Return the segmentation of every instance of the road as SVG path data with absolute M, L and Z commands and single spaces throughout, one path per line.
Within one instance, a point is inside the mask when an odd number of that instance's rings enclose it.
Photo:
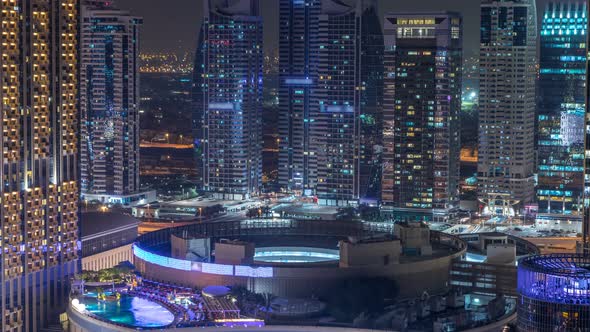
M 138 231 L 139 235 L 155 231 L 162 229 L 181 226 L 193 224 L 199 221 L 176 221 L 172 222 L 152 221 L 143 221 L 138 227 Z M 218 216 L 204 220 L 207 222 L 224 222 L 242 220 L 245 214 L 241 213 L 229 213 L 225 215 Z
M 193 144 L 182 144 L 164 143 L 144 142 L 140 143 L 140 148 L 161 148 L 182 149 L 188 149 L 193 148 Z
M 525 239 L 538 246 L 542 253 L 574 253 L 576 249 L 576 242 L 581 240 L 580 238 L 564 237 L 536 237 L 534 238 L 525 238 Z

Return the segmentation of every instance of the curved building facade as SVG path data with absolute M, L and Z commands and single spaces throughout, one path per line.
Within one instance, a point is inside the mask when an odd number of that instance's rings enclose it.
M 518 318 L 518 330 L 527 332 L 562 331 L 590 331 L 590 257 L 573 254 L 551 254 L 553 255 L 530 256 L 519 261 L 518 276 L 518 291 L 519 295 L 517 304 Z
M 452 235 L 436 232 L 429 233 L 433 254 L 408 256 L 401 254 L 400 242 L 387 231 L 364 223 L 291 220 L 245 220 L 232 222 L 195 224 L 162 230 L 142 235 L 133 246 L 136 269 L 147 279 L 190 287 L 204 287 L 210 285 L 242 285 L 257 293 L 271 293 L 277 296 L 297 298 L 326 295 L 334 289 L 341 279 L 366 277 L 386 277 L 396 280 L 400 286 L 401 296 L 420 296 L 424 291 L 435 292 L 446 289 L 448 283 L 449 269 L 452 261 L 465 253 L 466 243 Z M 331 259 L 320 261 L 301 260 L 288 262 L 265 261 L 255 256 L 253 260 L 220 261 L 221 239 L 238 239 L 228 244 L 255 244 L 256 248 L 288 248 L 299 247 L 305 252 L 311 252 L 303 247 L 313 245 L 315 253 L 325 253 L 325 249 L 339 249 L 339 260 Z M 200 260 L 177 254 L 171 239 L 177 242 L 179 238 L 200 243 L 192 246 L 192 252 L 196 252 L 204 239 L 215 245 L 215 260 Z M 369 241 L 354 240 L 365 238 Z M 433 274 L 441 277 L 432 278 Z

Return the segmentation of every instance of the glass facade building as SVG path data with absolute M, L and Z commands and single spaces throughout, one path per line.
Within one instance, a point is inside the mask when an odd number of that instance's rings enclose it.
M 478 200 L 488 203 L 488 210 L 483 211 L 492 215 L 514 213 L 510 206 L 518 203 L 525 204 L 533 201 L 535 194 L 534 188 L 535 158 L 535 122 L 537 66 L 537 17 L 535 0 L 516 0 L 512 1 L 482 0 L 481 5 L 479 125 L 478 160 Z
M 139 29 L 143 19 L 133 16 L 128 12 L 115 8 L 112 2 L 104 1 L 85 1 L 82 5 L 81 42 L 81 78 L 80 91 L 81 137 L 80 151 L 81 161 L 81 194 L 99 194 L 122 195 L 136 192 L 140 190 L 139 169 Z
M 201 28 L 194 70 L 194 87 L 193 91 L 194 111 L 195 150 L 197 155 L 201 188 L 219 198 L 228 199 L 243 199 L 259 192 L 262 181 L 262 94 L 263 80 L 262 19 L 259 15 L 259 4 L 257 0 L 243 0 L 232 2 L 220 0 L 206 0 L 204 4 L 205 18 Z
M 590 331 L 590 273 L 588 269 L 590 265 L 590 258 L 573 254 L 551 254 L 553 255 L 532 256 L 519 260 L 518 273 L 517 325 L 519 331 L 530 332 L 576 331 Z
M 60 313 L 64 311 L 68 298 L 68 280 L 79 270 L 78 186 L 78 0 L 7 0 L 0 3 L 0 18 L 2 22 L 0 70 L 1 95 L 3 104 L 0 126 L 3 161 L 0 170 L 0 240 L 2 251 L 0 263 L 0 324 L 3 331 L 40 331 L 50 323 L 56 322 Z
M 584 138 L 585 142 L 584 183 L 584 207 L 582 231 L 583 232 L 582 251 L 586 254 L 590 254 L 590 115 L 590 50 L 587 46 L 586 50 L 587 54 L 586 55 L 587 60 L 586 65 L 586 101 L 585 132 L 585 136 Z M 590 15 L 590 7 L 587 3 L 586 14 L 587 19 Z M 588 33 L 586 33 L 586 44 L 590 45 L 590 37 Z M 587 26 L 586 31 L 590 30 L 590 22 Z
M 381 27 L 376 24 L 379 20 L 375 0 L 357 0 L 349 4 L 333 0 L 324 0 L 318 20 L 317 81 L 312 98 L 312 138 L 315 148 L 317 181 L 316 192 L 319 204 L 339 206 L 356 205 L 360 199 L 378 195 L 379 161 L 378 154 L 381 134 L 382 72 L 381 57 L 383 50 Z
M 315 192 L 316 178 L 314 161 L 315 153 L 310 141 L 313 119 L 311 114 L 313 86 L 317 81 L 317 51 L 317 30 L 321 4 L 321 0 L 281 0 L 279 4 L 280 29 L 279 50 L 279 174 L 279 184 L 281 189 L 290 192 L 310 195 Z
M 458 13 L 427 13 L 389 14 L 385 16 L 385 52 L 384 137 L 382 200 L 386 209 L 392 209 L 395 218 L 400 219 L 445 220 L 450 210 L 458 205 L 459 151 L 460 147 L 459 114 L 461 105 L 462 19 Z
M 317 195 L 320 204 L 333 205 L 356 205 L 360 199 L 378 200 L 380 193 L 380 158 L 382 129 L 383 53 L 383 38 L 375 0 L 356 0 L 348 3 L 332 0 L 281 0 L 280 5 L 280 32 L 285 38 L 280 38 L 279 129 L 280 137 L 279 168 L 279 182 L 282 190 L 307 195 Z
M 586 30 L 588 21 L 586 15 L 586 2 L 553 2 L 548 4 L 543 15 L 540 36 L 540 67 L 538 107 L 538 177 L 537 198 L 539 205 L 539 214 L 546 219 L 554 216 L 561 219 L 568 217 L 579 223 L 582 218 L 584 159 L 584 126 L 586 70 Z
M 366 4 L 361 14 L 360 31 L 360 51 L 361 63 L 359 67 L 359 73 L 361 84 L 360 88 L 359 117 L 357 122 L 359 126 L 359 195 L 362 203 L 374 203 L 380 200 L 381 196 L 382 155 L 383 139 L 383 104 L 384 82 L 384 38 L 377 7 L 373 0 L 365 0 Z

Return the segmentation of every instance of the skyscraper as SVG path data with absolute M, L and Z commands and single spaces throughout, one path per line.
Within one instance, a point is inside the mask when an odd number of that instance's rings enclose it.
M 356 67 L 360 62 L 356 57 L 358 49 L 357 7 L 337 1 L 322 1 L 322 11 L 319 18 L 318 37 L 319 46 L 317 63 L 318 69 L 318 79 L 313 98 L 313 118 L 312 134 L 313 144 L 317 149 L 317 196 L 320 204 L 342 206 L 358 204 L 359 194 L 358 180 L 359 164 L 358 153 L 359 149 L 358 124 L 359 111 L 358 102 L 361 90 L 355 89 L 360 86 L 360 78 L 357 74 Z
M 375 200 L 379 198 L 383 79 L 383 38 L 375 0 L 359 0 L 346 3 L 330 0 L 314 0 L 296 1 L 282 0 L 280 4 L 280 21 L 281 35 L 286 37 L 280 39 L 280 156 L 279 181 L 282 189 L 310 195 L 316 192 L 321 203 L 333 205 L 357 204 L 360 197 Z
M 540 65 L 538 119 L 538 176 L 537 199 L 540 207 L 536 222 L 553 224 L 558 220 L 575 222 L 581 227 L 582 212 L 584 164 L 584 131 L 586 60 L 586 29 L 587 22 L 585 2 L 556 1 L 548 4 L 545 9 L 540 32 Z
M 382 199 L 385 208 L 397 219 L 416 219 L 441 221 L 447 219 L 451 209 L 458 206 L 459 153 L 460 149 L 459 114 L 461 106 L 462 28 L 462 17 L 456 13 L 426 13 L 387 14 L 384 21 L 385 44 L 384 138 Z
M 65 282 L 78 270 L 78 184 L 77 180 L 78 110 L 77 34 L 78 16 L 76 0 L 44 1 L 18 0 L 1 1 L 2 40 L 1 95 L 3 101 L 2 122 L 2 138 L 3 160 L 0 175 L 2 180 L 0 213 L 2 254 L 0 265 L 1 326 L 3 330 L 18 331 L 39 331 L 48 321 L 58 319 L 57 310 L 63 310 L 68 296 Z
M 263 67 L 262 38 L 262 19 L 259 15 L 259 5 L 257 0 L 241 0 L 232 2 L 224 0 L 209 0 L 204 2 L 205 17 L 202 27 L 195 61 L 193 98 L 194 104 L 195 148 L 197 156 L 202 189 L 212 193 L 217 197 L 227 199 L 244 199 L 259 191 L 261 185 L 262 167 L 262 71 Z
M 317 80 L 317 31 L 321 0 L 303 0 L 299 1 L 281 0 L 279 6 L 280 31 L 279 52 L 279 184 L 282 189 L 287 191 L 310 195 L 315 192 L 316 179 L 315 166 L 312 162 L 315 157 L 314 147 L 310 145 L 311 128 L 313 120 L 311 113 L 312 103 L 311 96 L 314 84 Z
M 384 36 L 378 13 L 378 8 L 374 0 L 365 0 L 360 13 L 360 47 L 359 51 L 360 57 L 360 63 L 358 67 L 361 85 L 360 86 L 359 117 L 358 123 L 359 127 L 359 194 L 361 202 L 370 204 L 379 201 L 381 197 L 382 156 L 383 144 L 383 105 L 384 83 Z
M 586 113 L 585 118 L 585 138 L 584 136 L 585 144 L 585 153 L 584 176 L 584 206 L 582 232 L 583 232 L 582 243 L 582 252 L 585 256 L 590 254 L 590 156 L 590 110 L 590 57 L 587 57 L 586 66 L 586 105 L 585 109 Z M 587 32 L 590 31 L 590 21 L 587 20 L 588 22 L 586 26 L 586 45 L 590 45 L 590 34 Z M 587 3 L 586 10 L 586 18 L 590 18 L 590 7 Z
M 536 50 L 537 40 L 535 0 L 517 0 L 511 1 L 483 0 L 481 6 L 480 65 L 479 127 L 478 192 L 479 199 L 489 204 L 484 213 L 507 215 L 514 213 L 513 205 L 519 203 L 524 204 L 532 201 L 534 194 L 534 125 L 537 69 Z
M 140 18 L 132 16 L 129 12 L 117 9 L 112 1 L 102 0 L 89 0 L 82 3 L 80 86 L 81 138 L 81 191 L 85 199 L 93 199 L 106 200 L 101 197 L 130 195 L 138 192 L 140 188 L 139 177 L 139 76 L 138 67 Z M 131 203 L 130 199 L 121 203 Z

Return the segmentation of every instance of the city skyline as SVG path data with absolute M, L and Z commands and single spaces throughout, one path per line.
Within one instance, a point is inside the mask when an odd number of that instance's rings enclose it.
M 131 10 L 137 15 L 144 17 L 142 52 L 149 53 L 175 52 L 180 53 L 195 53 L 194 46 L 196 44 L 203 15 L 201 1 L 187 0 L 171 0 L 177 5 L 173 6 L 169 3 L 159 0 L 115 0 L 119 7 Z M 383 26 L 383 16 L 388 13 L 393 12 L 440 11 L 455 11 L 461 13 L 463 17 L 465 30 L 463 49 L 466 57 L 478 56 L 480 14 L 479 1 L 467 0 L 449 0 L 445 1 L 431 0 L 401 1 L 377 0 L 379 10 L 378 14 L 381 26 Z M 265 50 L 278 49 L 279 39 L 279 0 L 262 0 L 261 12 L 264 22 L 264 44 Z M 539 18 L 546 6 L 552 0 L 537 0 L 537 11 Z M 171 31 L 178 38 L 170 38 Z M 165 22 L 165 30 L 161 22 Z
M 3 160 L 0 169 L 0 328 L 12 332 L 154 329 L 182 332 L 262 328 L 279 332 L 371 329 L 403 331 L 462 331 L 476 329 L 528 332 L 590 329 L 590 51 L 588 0 L 169 0 L 5 0 L 0 3 L 0 94 L 3 104 L 0 125 Z

